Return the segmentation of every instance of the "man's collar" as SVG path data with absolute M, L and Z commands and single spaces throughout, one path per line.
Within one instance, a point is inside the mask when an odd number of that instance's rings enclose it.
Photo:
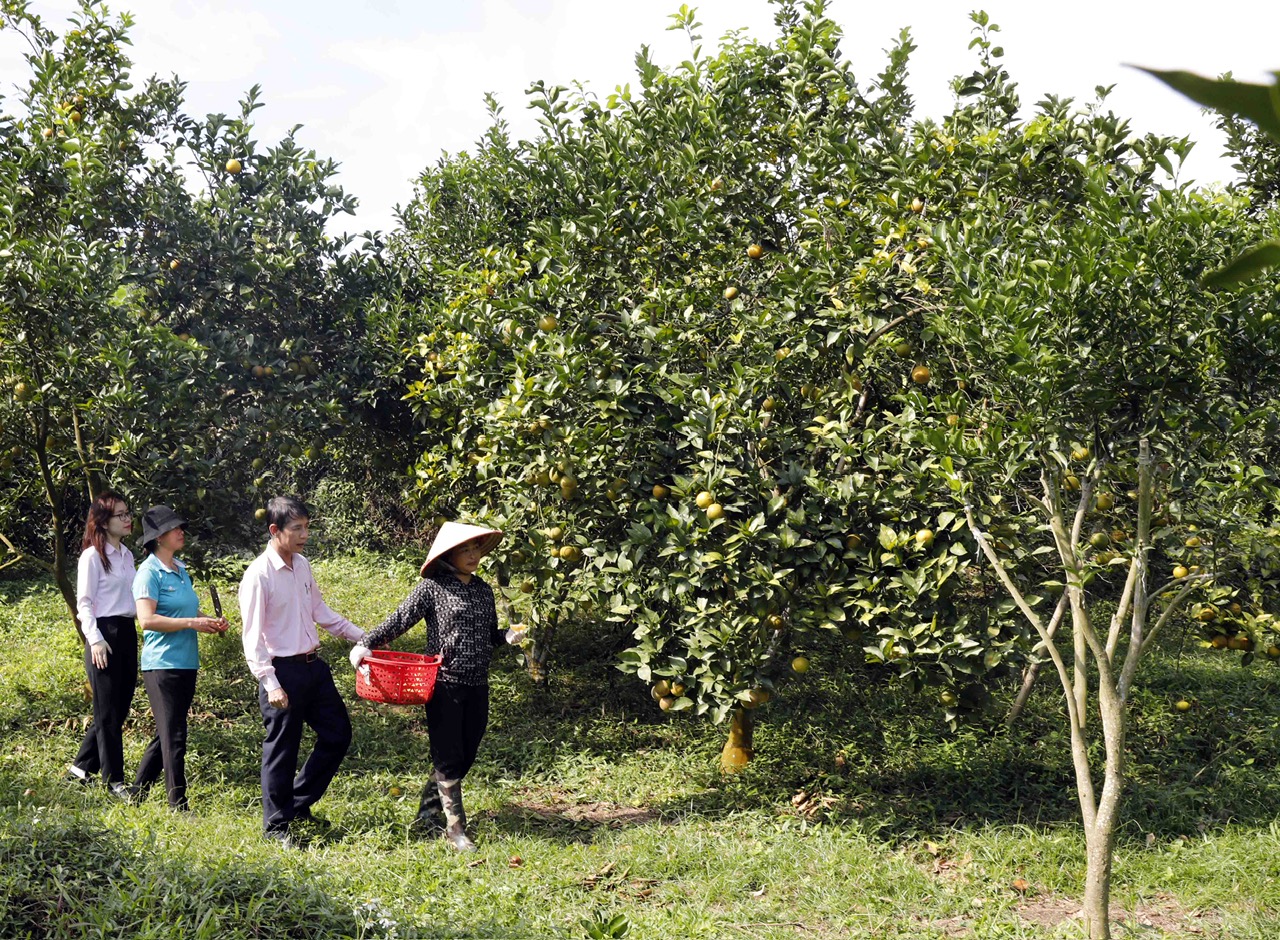
M 286 568 L 292 569 L 292 561 L 297 557 L 297 553 L 293 553 L 290 563 L 286 563 L 278 551 L 273 541 L 268 543 L 266 552 L 273 568 L 277 571 Z

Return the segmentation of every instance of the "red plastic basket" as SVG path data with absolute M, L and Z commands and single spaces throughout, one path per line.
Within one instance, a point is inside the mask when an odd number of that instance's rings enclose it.
M 360 668 L 356 669 L 356 692 L 361 697 L 374 702 L 401 705 L 423 704 L 429 701 L 433 692 L 441 657 L 386 650 L 372 652 L 363 660 Z

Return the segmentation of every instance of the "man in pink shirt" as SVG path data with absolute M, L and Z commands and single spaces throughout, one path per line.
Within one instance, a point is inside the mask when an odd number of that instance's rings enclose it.
M 296 497 L 276 497 L 266 506 L 271 540 L 266 550 L 247 568 L 238 592 L 243 625 L 242 641 L 248 666 L 259 682 L 259 703 L 265 727 L 261 775 L 265 835 L 292 846 L 289 825 L 294 819 L 311 820 L 310 807 L 324 795 L 351 742 L 351 725 L 345 705 L 336 688 L 328 665 L 320 658 L 317 626 L 356 645 L 362 643 L 366 633 L 325 605 L 308 562 L 301 553 L 309 537 L 309 511 Z M 318 739 L 299 773 L 297 767 L 303 726 L 311 726 Z

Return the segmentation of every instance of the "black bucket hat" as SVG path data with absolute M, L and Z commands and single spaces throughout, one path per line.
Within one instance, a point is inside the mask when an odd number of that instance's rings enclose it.
M 187 524 L 186 520 L 181 517 L 170 507 L 163 505 L 158 505 L 147 509 L 143 515 L 143 525 L 142 542 L 144 546 L 148 546 L 162 535 L 176 528 L 185 528 Z

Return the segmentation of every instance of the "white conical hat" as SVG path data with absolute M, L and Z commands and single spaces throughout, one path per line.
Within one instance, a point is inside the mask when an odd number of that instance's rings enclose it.
M 453 549 L 467 542 L 481 540 L 481 547 L 485 555 L 496 547 L 503 537 L 503 531 L 455 522 L 445 522 L 440 528 L 432 544 L 428 555 L 420 570 L 420 574 L 424 577 L 432 564 Z

